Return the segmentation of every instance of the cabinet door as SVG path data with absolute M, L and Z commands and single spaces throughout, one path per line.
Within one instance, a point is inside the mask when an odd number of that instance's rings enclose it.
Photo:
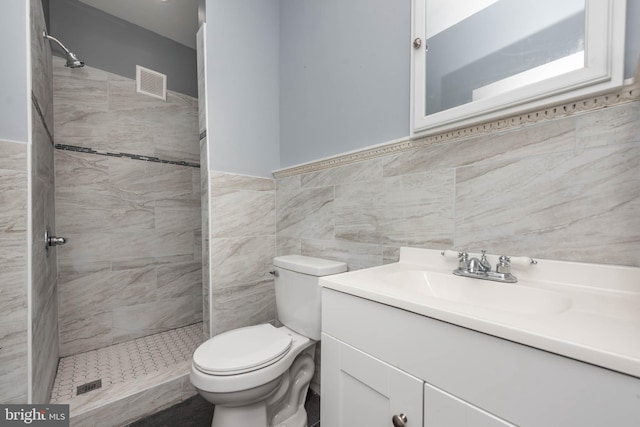
M 515 426 L 488 413 L 437 388 L 425 383 L 424 400 L 424 427 L 513 427 Z
M 424 382 L 323 333 L 322 338 L 322 366 L 321 379 L 322 383 L 321 416 L 322 424 L 334 427 L 386 427 L 393 426 L 392 419 L 394 415 L 404 414 L 407 420 L 406 427 L 422 427 L 423 386 Z

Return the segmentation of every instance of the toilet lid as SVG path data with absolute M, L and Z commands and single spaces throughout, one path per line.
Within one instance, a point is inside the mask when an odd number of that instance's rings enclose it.
M 253 371 L 274 363 L 283 357 L 289 351 L 292 341 L 292 336 L 269 324 L 260 325 L 242 328 L 226 332 L 209 339 L 197 348 L 193 356 L 194 365 L 203 372 L 215 375 L 233 375 Z

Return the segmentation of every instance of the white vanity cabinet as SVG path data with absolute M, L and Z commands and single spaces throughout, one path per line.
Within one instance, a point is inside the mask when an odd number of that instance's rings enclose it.
M 423 381 L 391 366 L 328 335 L 322 334 L 322 385 L 323 389 L 322 400 L 323 412 L 321 416 L 322 423 L 329 426 L 342 427 L 362 426 L 373 427 L 388 427 L 394 415 L 407 417 L 407 426 L 422 426 L 423 406 Z
M 424 388 L 424 427 L 513 427 L 513 425 L 464 401 L 429 384 L 425 383 Z
M 600 427 L 604 426 L 635 427 L 640 426 L 640 379 L 462 327 L 346 293 L 327 288 L 323 288 L 322 384 L 321 417 L 323 424 L 333 427 L 393 426 L 392 416 L 402 413 L 407 417 L 406 427 L 501 427 L 515 425 L 525 427 Z

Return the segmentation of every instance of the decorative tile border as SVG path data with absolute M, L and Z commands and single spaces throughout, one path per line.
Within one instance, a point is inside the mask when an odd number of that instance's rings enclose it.
M 96 150 L 89 148 L 69 145 L 55 144 L 55 148 L 59 150 L 78 152 L 83 153 L 100 155 L 113 157 L 128 158 L 134 160 L 138 160 L 150 162 L 167 164 L 183 166 L 195 168 L 200 168 L 200 164 L 191 162 L 160 159 L 161 158 L 134 154 L 117 152 L 111 152 L 100 150 Z
M 545 108 L 463 128 L 425 136 L 421 135 L 346 154 L 338 155 L 324 159 L 274 171 L 273 175 L 275 179 L 323 170 L 398 153 L 441 143 L 465 139 L 518 128 L 525 126 L 623 104 L 640 100 L 640 84 L 634 83 L 610 92 Z M 635 80 L 640 80 L 638 75 Z
M 32 101 L 38 114 L 50 141 L 51 145 L 54 145 L 54 140 L 53 135 L 49 128 L 45 118 L 38 101 L 34 93 L 32 91 L 31 95 Z

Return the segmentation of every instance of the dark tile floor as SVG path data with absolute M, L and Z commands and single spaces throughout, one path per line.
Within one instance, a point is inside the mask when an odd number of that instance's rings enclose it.
M 199 394 L 191 398 L 176 405 L 137 421 L 130 425 L 130 427 L 210 427 L 213 414 L 213 406 L 202 398 Z M 305 407 L 307 411 L 308 427 L 320 427 L 320 396 L 310 389 L 305 403 Z

